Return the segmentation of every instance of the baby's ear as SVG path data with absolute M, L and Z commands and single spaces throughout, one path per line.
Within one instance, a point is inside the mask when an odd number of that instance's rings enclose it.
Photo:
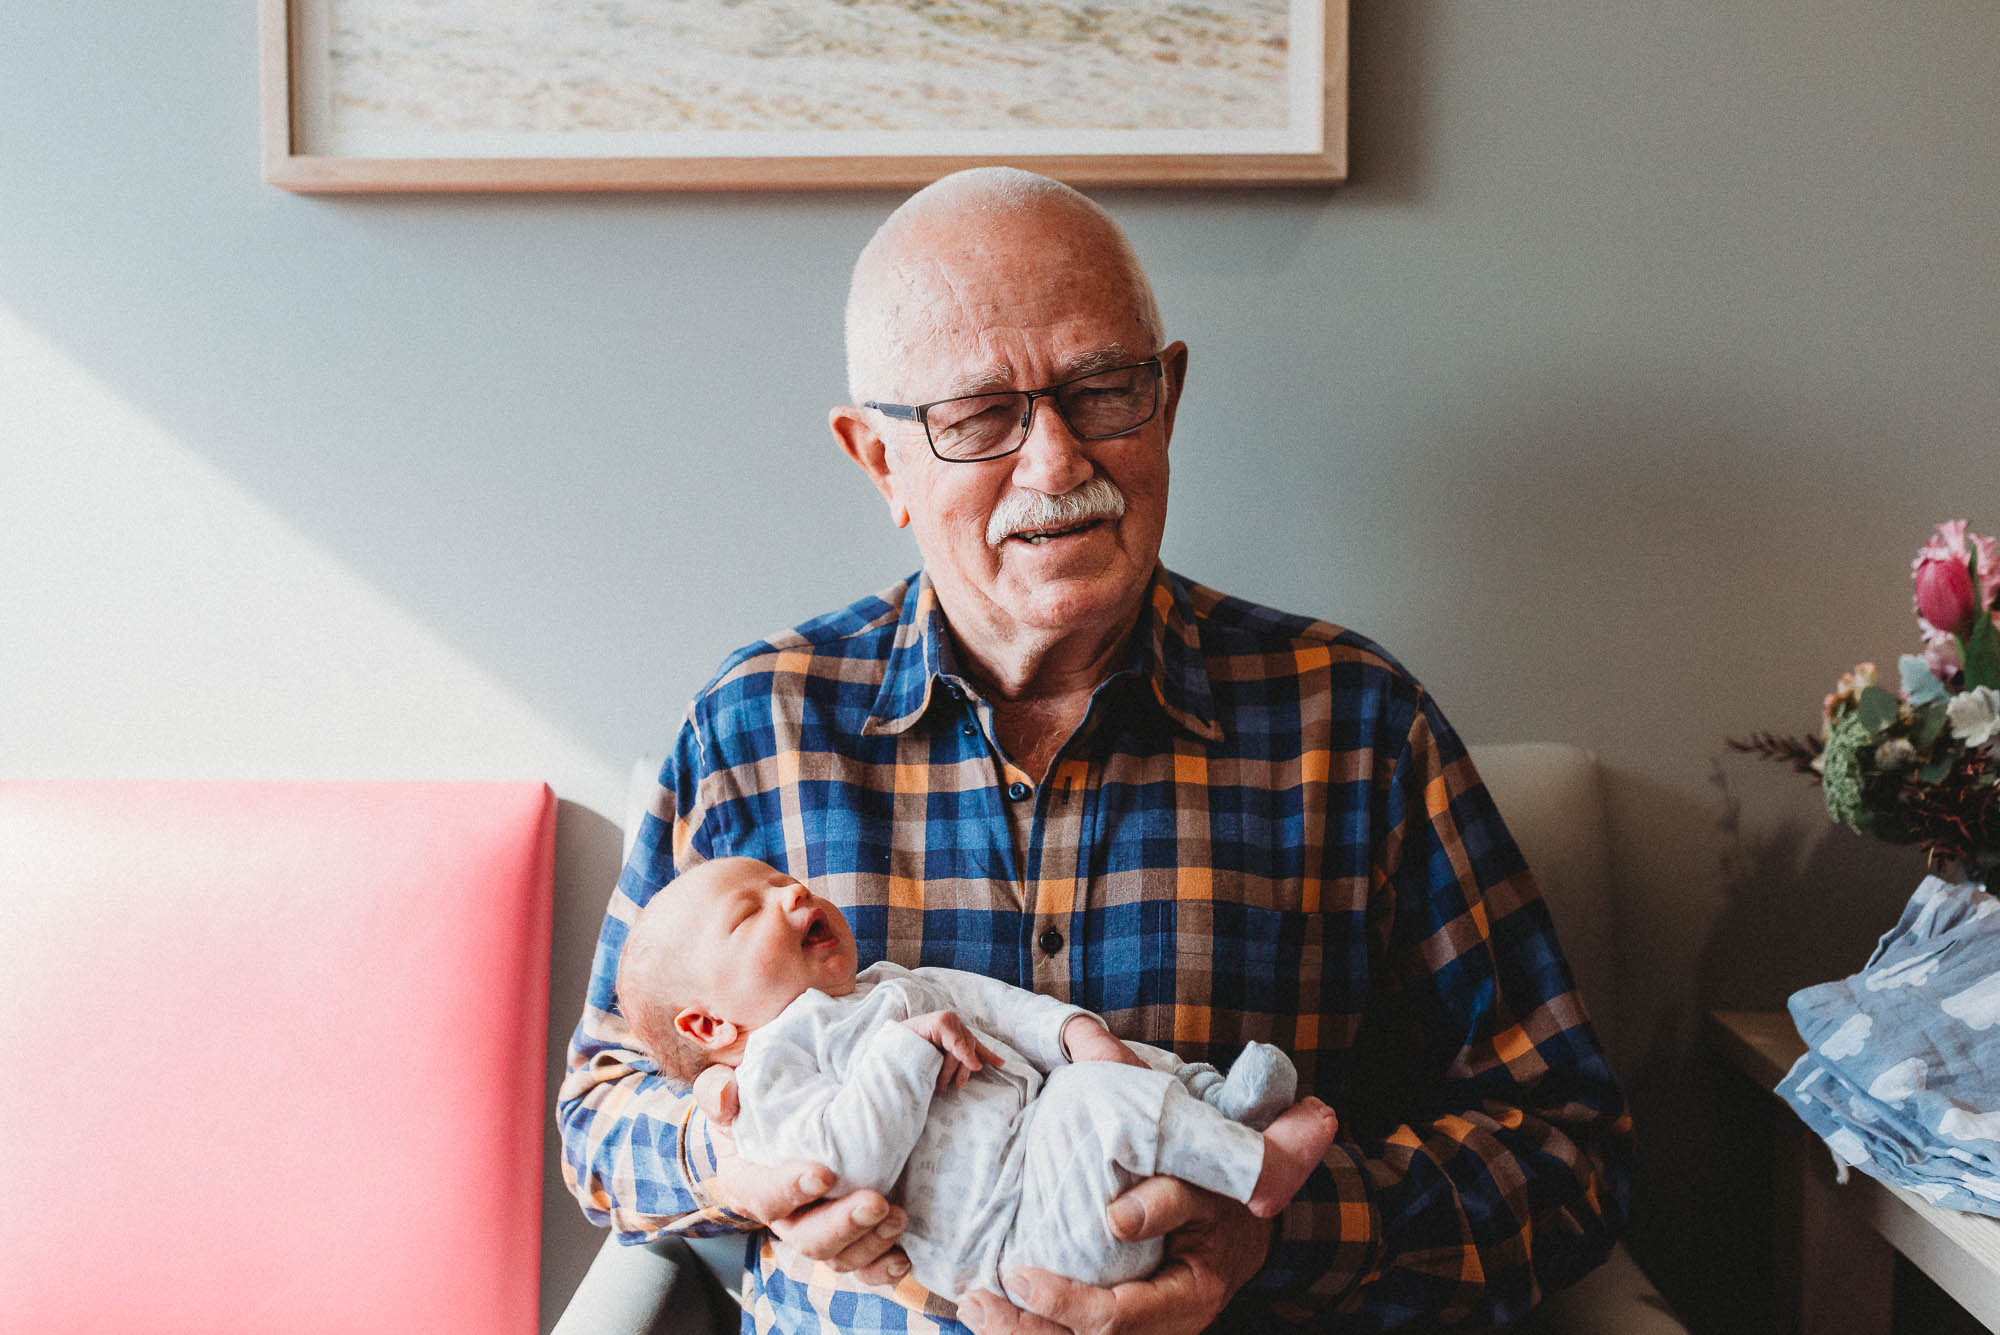
M 724 1051 L 736 1043 L 740 1030 L 734 1023 L 711 1015 L 695 1006 L 689 1006 L 679 1010 L 674 1019 L 675 1030 L 697 1045 L 710 1052 Z

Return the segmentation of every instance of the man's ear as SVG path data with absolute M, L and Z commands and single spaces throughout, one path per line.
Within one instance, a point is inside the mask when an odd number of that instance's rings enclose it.
M 1162 418 L 1169 445 L 1179 400 L 1184 385 L 1188 361 L 1188 348 L 1184 342 L 1177 341 L 1162 351 L 1160 358 L 1164 375 L 1165 398 L 1162 407 Z
M 865 409 L 855 405 L 841 405 L 830 410 L 829 425 L 842 450 L 864 471 L 888 504 L 893 524 L 899 528 L 906 527 L 910 519 L 908 508 L 899 498 L 897 482 L 888 462 L 888 445 L 875 429 Z
M 734 1046 L 741 1032 L 734 1023 L 711 1015 L 695 1006 L 686 1006 L 677 1013 L 673 1022 L 675 1031 L 709 1052 L 720 1052 Z

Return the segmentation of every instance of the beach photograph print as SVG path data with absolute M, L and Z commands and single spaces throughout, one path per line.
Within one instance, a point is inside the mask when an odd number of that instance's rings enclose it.
M 1318 153 L 1324 136 L 1327 0 L 1203 0 L 1193 3 L 1089 3 L 1072 0 L 290 0 L 296 152 L 344 157 L 427 158 L 938 156 Z

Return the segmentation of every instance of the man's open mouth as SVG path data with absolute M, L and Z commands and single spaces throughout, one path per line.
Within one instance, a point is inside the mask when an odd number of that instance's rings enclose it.
M 1041 545 L 1051 540 L 1082 533 L 1098 526 L 1104 521 L 1097 517 L 1069 527 L 1022 532 L 1010 535 L 1011 539 L 1031 545 Z

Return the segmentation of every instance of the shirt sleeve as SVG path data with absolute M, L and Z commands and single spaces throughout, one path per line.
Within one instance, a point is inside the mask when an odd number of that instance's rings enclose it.
M 888 1013 L 860 1036 L 843 1070 L 829 1070 L 818 1062 L 811 1024 L 783 1019 L 758 1031 L 737 1075 L 741 1111 L 735 1127 L 739 1148 L 747 1159 L 767 1164 L 802 1158 L 823 1164 L 835 1175 L 832 1196 L 866 1188 L 889 1194 L 924 1128 L 943 1059 L 941 1051 Z
M 1369 908 L 1371 988 L 1340 1113 L 1343 1127 L 1325 1165 L 1279 1219 L 1266 1267 L 1238 1299 L 1302 1320 L 1338 1314 L 1341 1330 L 1502 1326 L 1523 1318 L 1541 1298 L 1602 1261 L 1624 1220 L 1630 1177 L 1631 1121 L 1555 940 L 1549 916 L 1525 864 L 1457 738 L 1426 695 L 1419 695 L 1413 720 L 1378 789 L 1376 838 Z
M 669 1232 L 705 1235 L 755 1228 L 757 1222 L 723 1209 L 701 1187 L 717 1163 L 705 1122 L 687 1086 L 659 1074 L 633 1041 L 616 1005 L 615 980 L 624 942 L 636 912 L 686 865 L 701 860 L 708 853 L 695 799 L 700 790 L 705 752 L 692 709 L 660 776 L 659 786 L 614 890 L 596 946 L 584 1009 L 570 1043 L 566 1074 L 558 1096 L 557 1117 L 563 1141 L 563 1178 L 593 1223 L 611 1226 L 626 1242 L 654 1238 Z
M 969 971 L 929 966 L 911 971 L 916 979 L 942 989 L 950 997 L 953 1011 L 973 1029 L 986 1033 L 1012 1046 L 1045 1074 L 1069 1062 L 1061 1041 L 1062 1030 L 1072 1017 L 1093 1013 L 1073 1005 Z

